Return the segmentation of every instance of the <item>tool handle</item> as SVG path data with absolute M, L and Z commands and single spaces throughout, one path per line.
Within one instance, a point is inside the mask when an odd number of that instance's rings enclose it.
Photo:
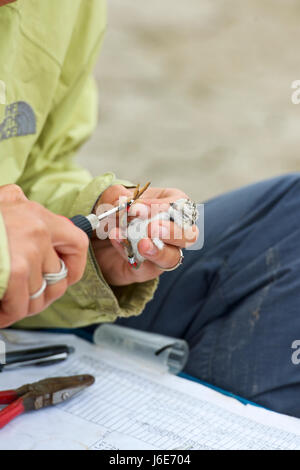
M 16 394 L 15 390 L 8 390 L 0 392 L 0 405 L 4 405 L 9 404 L 16 400 L 18 397 L 17 392 Z
M 70 219 L 74 224 L 75 225 L 83 231 L 85 232 L 89 239 L 90 237 L 91 239 L 93 232 L 93 227 L 91 223 L 88 219 L 88 218 L 82 215 L 76 215 Z
M 2 410 L 0 412 L 0 429 L 2 428 L 15 418 L 21 414 L 25 411 L 24 403 L 22 398 L 20 398 Z
M 34 361 L 38 361 L 48 357 L 50 358 L 59 354 L 63 354 L 64 353 L 69 354 L 74 352 L 74 348 L 61 344 L 63 345 L 52 345 L 46 346 L 39 348 L 20 350 L 13 351 L 9 351 L 6 355 L 6 362 L 5 366 L 13 365 L 19 363 L 24 363 Z M 1 391 L 0 396 L 1 398 Z

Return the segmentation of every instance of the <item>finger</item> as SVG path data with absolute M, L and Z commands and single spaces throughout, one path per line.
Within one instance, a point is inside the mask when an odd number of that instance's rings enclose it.
M 64 262 L 68 270 L 68 274 L 66 280 L 68 287 L 80 281 L 84 273 L 86 265 L 87 259 L 87 251 L 79 256 L 76 253 L 75 255 L 71 254 L 67 254 L 59 247 L 57 250 L 59 256 Z
M 126 188 L 122 185 L 113 185 L 105 190 L 100 199 L 99 202 L 96 207 L 98 207 L 100 203 L 101 204 L 108 204 L 117 205 L 120 197 L 124 197 L 129 198 L 132 194 L 132 190 Z
M 72 285 L 80 280 L 83 274 L 85 269 L 89 244 L 89 240 L 86 234 L 82 230 L 78 228 L 69 220 L 62 217 L 59 219 L 61 220 L 60 224 L 55 223 L 51 235 L 52 244 L 56 251 L 59 257 L 61 257 L 65 263 L 68 270 L 68 278 L 67 276 L 68 285 Z
M 177 247 L 169 245 L 165 245 L 162 250 L 156 247 L 151 239 L 147 238 L 148 239 L 143 239 L 139 242 L 138 247 L 140 253 L 143 257 L 162 268 L 162 269 L 166 269 L 174 267 L 180 261 L 181 255 L 180 251 Z
M 29 270 L 27 265 L 19 262 L 17 266 L 12 263 L 11 270 L 11 274 L 9 282 L 9 287 L 1 301 L 0 318 L 0 328 L 4 328 L 20 320 L 26 316 L 28 312 L 29 302 L 28 277 Z
M 175 200 L 183 198 L 188 198 L 188 197 L 184 192 L 177 188 L 161 188 L 149 187 L 142 196 L 141 200 L 148 199 L 154 199 L 154 198 L 168 202 L 172 200 Z
M 132 217 L 151 218 L 162 212 L 167 212 L 170 208 L 170 201 L 163 201 L 159 199 L 141 199 L 135 203 L 131 206 L 128 212 L 128 217 Z
M 36 293 L 40 290 L 43 285 L 44 281 L 42 271 L 42 264 L 32 264 L 32 269 L 30 273 L 29 280 L 29 291 L 30 297 Z M 34 315 L 42 311 L 45 307 L 45 291 L 35 299 L 29 299 L 28 315 Z
M 63 295 L 66 291 L 68 286 L 68 282 L 67 277 L 54 284 L 48 285 L 44 292 L 36 299 L 31 299 L 29 306 L 29 315 L 34 315 L 40 312 L 46 308 L 52 303 Z M 47 273 L 59 273 L 61 270 L 61 265 L 60 260 L 55 250 L 51 249 L 47 254 L 47 256 L 44 262 L 40 274 L 32 274 L 30 282 L 30 292 L 37 292 L 42 286 L 44 281 L 43 274 Z M 36 287 L 39 285 L 41 287 Z
M 68 281 L 67 277 L 59 281 L 54 284 L 48 284 L 45 293 L 44 299 L 45 305 L 44 309 L 59 298 L 63 296 L 66 291 L 68 287 Z M 57 274 L 61 271 L 61 264 L 60 259 L 55 250 L 52 250 L 51 254 L 47 258 L 43 266 L 43 273 L 46 274 L 54 273 Z
M 149 238 L 157 238 L 161 239 L 165 243 L 171 245 L 177 246 L 182 248 L 186 248 L 194 244 L 198 238 L 199 232 L 198 228 L 195 224 L 186 228 L 181 227 L 173 222 L 169 221 L 164 221 L 162 220 L 153 222 L 148 225 L 148 234 Z
M 157 204 L 170 204 L 170 202 L 174 202 L 179 199 L 188 199 L 187 195 L 181 191 L 175 188 L 169 188 L 162 190 L 158 193 L 156 188 L 150 188 L 143 194 L 142 198 L 137 200 L 138 202 L 142 202 L 149 205 L 150 203 Z
M 153 218 L 158 214 L 164 212 L 168 212 L 170 208 L 170 204 L 179 198 L 174 196 L 169 198 L 159 198 L 143 199 L 143 198 L 139 200 L 131 206 L 128 212 L 128 216 L 138 216 L 142 218 Z
M 69 285 L 73 284 L 81 279 L 86 265 L 87 254 L 89 245 L 89 240 L 86 234 L 72 223 L 72 221 L 63 216 L 59 216 L 46 210 L 44 207 L 37 203 L 31 201 L 30 204 L 34 213 L 39 216 L 41 231 L 46 249 L 51 246 L 56 250 L 59 255 L 64 261 L 69 271 L 68 276 L 68 281 Z

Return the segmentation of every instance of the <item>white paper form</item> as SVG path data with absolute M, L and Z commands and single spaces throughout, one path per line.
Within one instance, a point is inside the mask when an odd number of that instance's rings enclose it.
M 58 406 L 22 415 L 13 421 L 0 432 L 0 449 L 164 449 L 170 450 L 179 449 L 300 449 L 300 420 L 271 412 L 251 405 L 245 405 L 199 384 L 167 374 L 157 374 L 145 369 L 139 368 L 108 351 L 98 348 L 70 335 L 59 336 L 42 334 L 43 341 L 69 344 L 76 348 L 76 354 L 61 365 L 41 369 L 32 367 L 3 372 L 0 376 L 0 390 L 18 386 L 49 376 L 83 374 L 90 373 L 96 376 L 96 383 L 75 398 Z M 24 342 L 27 333 L 22 333 Z

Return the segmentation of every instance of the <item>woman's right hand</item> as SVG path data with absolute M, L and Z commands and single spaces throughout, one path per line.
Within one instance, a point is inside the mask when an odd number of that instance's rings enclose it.
M 19 187 L 15 185 L 0 186 L 0 209 L 6 229 L 10 255 L 10 275 L 7 289 L 1 301 L 0 308 L 0 328 L 6 327 L 28 316 L 39 313 L 64 294 L 68 286 L 78 282 L 81 278 L 85 269 L 88 247 L 88 237 L 70 221 L 49 211 L 39 204 L 28 200 Z M 45 291 L 37 298 L 33 300 L 29 298 L 43 286 L 43 273 L 58 273 L 61 269 L 60 257 L 64 262 L 68 270 L 67 278 L 52 285 L 48 285 Z

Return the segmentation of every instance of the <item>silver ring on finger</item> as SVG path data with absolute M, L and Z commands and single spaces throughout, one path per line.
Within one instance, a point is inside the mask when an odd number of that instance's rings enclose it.
M 31 298 L 29 299 L 33 300 L 39 298 L 43 293 L 46 289 L 47 287 L 47 283 L 45 279 L 43 279 L 43 283 L 40 289 L 29 297 Z
M 68 274 L 68 270 L 63 260 L 61 259 L 60 258 L 61 268 L 60 272 L 56 273 L 45 273 L 43 277 L 47 284 L 48 285 L 53 285 L 61 281 L 66 278 Z
M 173 271 L 177 269 L 183 262 L 184 257 L 183 252 L 181 248 L 178 248 L 180 256 L 180 257 L 176 265 L 170 268 L 165 268 L 160 266 L 158 267 L 164 271 L 168 272 L 169 271 Z

